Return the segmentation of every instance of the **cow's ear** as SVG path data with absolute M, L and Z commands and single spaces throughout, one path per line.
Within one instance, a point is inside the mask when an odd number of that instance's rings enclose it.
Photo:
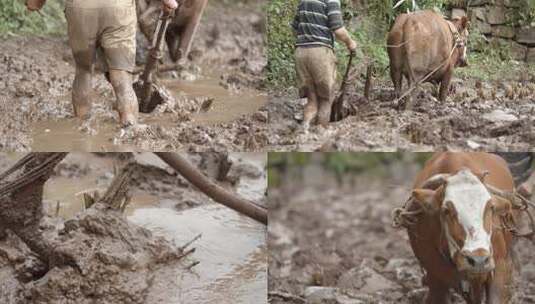
M 499 215 L 503 215 L 508 213 L 512 211 L 512 205 L 510 201 L 506 199 L 497 196 L 493 196 L 491 202 L 492 204 L 492 208 L 495 213 Z
M 426 212 L 433 213 L 437 211 L 438 211 L 439 207 L 436 198 L 436 190 L 424 189 L 414 189 L 412 193 L 412 197 L 413 197 L 415 202 L 421 206 Z

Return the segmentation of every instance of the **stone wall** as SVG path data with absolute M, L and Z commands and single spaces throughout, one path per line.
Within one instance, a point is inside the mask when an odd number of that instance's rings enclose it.
M 506 47 L 510 50 L 512 58 L 519 61 L 535 62 L 535 26 L 513 27 L 513 19 L 518 11 L 522 9 L 520 1 L 516 0 L 471 0 L 469 6 L 451 8 L 451 15 L 452 18 L 468 15 L 470 17 L 472 29 L 476 29 L 483 34 L 491 47 Z

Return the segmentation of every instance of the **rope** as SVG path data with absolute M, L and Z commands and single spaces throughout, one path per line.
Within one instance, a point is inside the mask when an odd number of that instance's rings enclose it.
M 535 203 L 529 200 L 516 191 L 510 192 L 506 192 L 487 184 L 484 185 L 492 195 L 498 196 L 511 202 L 512 210 L 523 212 L 527 216 L 529 221 L 530 231 L 525 233 L 521 233 L 512 212 L 508 212 L 500 216 L 500 226 L 493 226 L 499 229 L 506 230 L 513 234 L 516 237 L 523 237 L 534 241 L 535 235 L 535 217 L 533 212 L 535 211 Z M 412 203 L 414 198 L 412 196 L 400 207 L 393 209 L 392 214 L 392 227 L 398 229 L 402 227 L 407 229 L 417 224 L 418 219 L 417 217 L 424 212 L 422 208 L 411 210 L 414 205 Z
M 448 25 L 453 36 L 455 42 L 453 46 L 447 59 L 444 61 L 432 71 L 423 78 L 419 80 L 410 88 L 407 91 L 394 101 L 394 105 L 399 105 L 401 100 L 410 94 L 419 86 L 426 81 L 436 72 L 447 64 L 453 55 L 456 48 L 460 45 L 464 43 L 464 39 L 460 35 L 454 25 L 449 21 L 447 21 Z M 411 40 L 404 42 L 405 44 Z M 392 46 L 395 47 L 397 46 Z
M 408 43 L 413 39 L 409 40 L 408 40 L 402 43 L 394 45 L 386 44 L 386 47 L 389 48 L 398 48 L 405 45 L 406 44 Z
M 417 216 L 423 213 L 423 209 L 409 210 L 410 207 L 414 205 L 412 203 L 414 198 L 411 196 L 403 205 L 402 207 L 395 208 L 392 212 L 392 226 L 397 229 L 403 227 L 408 229 L 408 228 L 417 224 Z

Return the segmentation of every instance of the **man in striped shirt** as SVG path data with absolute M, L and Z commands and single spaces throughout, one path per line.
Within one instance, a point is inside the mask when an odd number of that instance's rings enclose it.
M 317 117 L 319 125 L 325 126 L 329 123 L 332 104 L 334 97 L 334 87 L 336 79 L 336 58 L 334 52 L 334 44 L 335 38 L 344 43 L 351 52 L 355 51 L 357 46 L 355 41 L 351 38 L 343 23 L 340 0 L 300 0 L 295 18 L 292 25 L 297 38 L 295 56 L 297 73 L 301 98 L 309 99 L 304 110 L 303 127 L 306 132 L 312 121 Z

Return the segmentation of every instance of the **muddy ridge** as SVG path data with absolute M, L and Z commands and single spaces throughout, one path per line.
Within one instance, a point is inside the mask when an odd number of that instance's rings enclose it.
M 98 202 L 73 218 L 64 222 L 48 217 L 44 212 L 43 195 L 44 185 L 51 177 L 55 166 L 65 157 L 67 153 L 42 153 L 25 156 L 19 161 L 20 165 L 11 178 L 3 178 L 2 190 L 9 188 L 9 195 L 4 195 L 0 204 L 3 210 L 0 214 L 1 223 L 0 260 L 1 286 L 0 299 L 6 303 L 92 303 L 96 300 L 106 303 L 146 303 L 153 281 L 158 277 L 158 268 L 172 261 L 176 263 L 185 256 L 184 248 L 177 248 L 162 238 L 153 237 L 149 230 L 130 224 L 119 209 L 122 201 L 128 191 L 128 181 L 132 167 L 127 167 L 118 174 L 104 196 L 100 199 L 94 197 Z
M 29 188 L 33 190 L 20 193 L 29 197 L 31 205 L 16 195 L 8 202 L 0 201 L 1 236 L 0 243 L 0 302 L 5 303 L 125 303 L 164 303 L 178 301 L 217 299 L 221 303 L 227 303 L 229 291 L 235 295 L 235 299 L 249 299 L 257 303 L 259 294 L 265 295 L 265 278 L 262 273 L 266 266 L 265 257 L 266 249 L 261 226 L 252 220 L 244 219 L 233 211 L 215 204 L 163 163 L 156 161 L 154 154 L 122 153 L 70 153 L 56 166 Z M 206 174 L 218 180 L 221 185 L 246 196 L 249 191 L 263 196 L 266 177 L 258 163 L 258 155 L 245 160 L 241 155 L 191 154 L 187 158 Z M 127 172 L 130 179 L 128 190 L 133 200 L 123 213 L 110 208 L 116 204 L 103 203 L 118 196 L 105 194 L 117 178 L 121 179 L 122 172 Z M 213 251 L 223 251 L 223 245 L 238 234 L 242 237 L 235 244 L 240 253 L 226 250 L 214 261 Z M 76 205 L 78 195 L 83 192 L 96 199 L 100 201 L 88 209 Z M 4 155 L 0 160 L 0 167 L 7 168 L 23 155 Z M 185 249 L 181 247 L 202 232 L 207 233 Z M 43 244 L 44 250 L 35 250 L 35 243 Z M 188 252 L 198 244 L 202 248 L 194 253 Z M 20 229 L 18 223 L 25 221 L 26 225 Z M 190 269 L 198 260 L 201 264 Z M 126 171 L 118 170 L 128 164 Z M 264 185 L 258 188 L 257 181 Z M 227 291 L 229 285 L 235 286 Z
M 350 91 L 345 99 L 356 108 L 356 116 L 351 116 L 339 122 L 330 124 L 327 128 L 313 127 L 308 134 L 303 134 L 298 121 L 302 119 L 303 103 L 295 94 L 275 94 L 269 105 L 270 129 L 270 148 L 279 151 L 299 150 L 308 151 L 354 151 L 358 150 L 373 151 L 407 150 L 426 151 L 434 151 L 444 149 L 463 149 L 493 151 L 527 151 L 535 142 L 535 133 L 533 116 L 535 95 L 534 74 L 527 68 L 519 67 L 516 75 L 510 76 L 504 75 L 504 80 L 494 81 L 486 81 L 458 76 L 454 76 L 452 92 L 444 103 L 437 100 L 435 87 L 427 83 L 415 91 L 411 109 L 398 110 L 393 104 L 394 99 L 392 81 L 375 78 L 369 102 L 363 96 L 365 75 L 360 71 L 366 71 L 365 66 L 360 65 L 354 69 L 350 79 Z

